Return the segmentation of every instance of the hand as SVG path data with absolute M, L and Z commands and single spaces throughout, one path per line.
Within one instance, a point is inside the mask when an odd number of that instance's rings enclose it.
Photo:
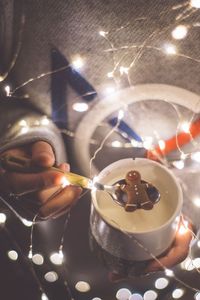
M 188 222 L 182 219 L 179 224 L 179 227 L 176 233 L 175 239 L 171 247 L 164 256 L 162 256 L 158 258 L 159 262 L 155 261 L 155 260 L 149 263 L 145 269 L 145 273 L 149 273 L 163 270 L 162 264 L 166 268 L 170 268 L 182 262 L 187 256 L 189 252 L 189 248 L 192 237 L 192 233 L 193 227 L 191 223 L 187 224 Z
M 40 219 L 44 219 L 50 217 L 54 218 L 64 213 L 72 207 L 76 202 L 82 190 L 81 188 L 74 186 L 67 186 L 62 189 L 62 185 L 64 177 L 62 173 L 50 170 L 37 173 L 26 173 L 8 172 L 4 170 L 0 170 L 0 191 L 3 196 L 7 195 L 11 193 L 19 195 L 18 197 L 15 197 L 11 200 L 10 198 L 10 203 L 19 213 L 19 214 L 28 219 L 32 219 L 37 214 Z M 52 148 L 48 143 L 42 141 L 8 150 L 1 155 L 7 154 L 12 155 L 31 158 L 34 164 L 43 167 L 52 167 L 55 163 L 55 157 Z M 58 167 L 64 171 L 69 171 L 69 164 L 63 163 Z
M 111 282 L 118 282 L 124 280 L 133 276 L 140 276 L 147 275 L 150 273 L 164 270 L 163 266 L 168 269 L 182 262 L 187 256 L 189 252 L 189 248 L 192 237 L 193 226 L 185 220 L 181 219 L 178 229 L 176 233 L 175 240 L 170 248 L 165 254 L 160 257 L 158 257 L 158 261 L 152 259 L 147 265 L 139 264 L 137 266 L 137 262 L 134 266 L 135 268 L 135 274 L 130 276 L 128 269 L 126 271 L 126 268 L 121 270 L 109 272 L 108 276 Z

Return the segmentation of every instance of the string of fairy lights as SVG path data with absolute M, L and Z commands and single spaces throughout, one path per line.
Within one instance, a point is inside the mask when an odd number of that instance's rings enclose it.
M 118 48 L 114 44 L 109 38 L 109 32 L 101 30 L 99 33 L 109 44 L 110 48 L 104 51 L 112 53 L 114 68 L 107 73 L 106 77 L 115 79 L 116 73 L 122 76 L 126 75 L 131 86 L 131 81 L 129 75 L 129 71 L 140 61 L 142 53 L 147 50 L 159 51 L 166 55 L 187 59 L 199 63 L 200 59 L 191 57 L 179 52 L 176 46 L 172 43 L 168 43 L 159 48 L 149 44 L 154 33 L 149 36 L 142 45 L 137 45 L 125 46 Z M 118 300 L 124 299 L 131 300 L 155 300 L 158 296 L 158 291 L 166 288 L 169 284 L 170 278 L 173 278 L 185 288 L 193 291 L 195 300 L 200 300 L 200 290 L 191 286 L 177 277 L 172 270 L 167 269 L 163 264 L 162 266 L 165 271 L 166 277 L 161 277 L 156 280 L 154 285 L 156 290 L 148 290 L 142 295 L 137 293 L 133 293 L 126 288 L 122 288 L 117 291 L 116 296 Z M 200 0 L 190 0 L 174 6 L 173 5 L 172 10 L 178 13 L 175 18 L 175 25 L 177 24 L 171 32 L 171 35 L 174 40 L 182 40 L 187 37 L 189 30 L 200 26 L 200 23 L 189 24 L 185 24 L 186 20 L 193 15 L 199 12 L 200 6 Z M 134 147 L 143 147 L 149 150 L 153 149 L 153 137 L 144 137 L 142 144 L 133 140 L 127 142 L 112 141 L 106 144 L 107 139 L 117 128 L 125 112 L 120 111 L 118 115 L 118 123 L 105 137 L 102 142 L 94 139 L 90 142 L 99 146 L 90 161 L 91 165 L 95 160 L 97 154 L 102 149 L 104 145 L 111 147 L 129 148 Z M 33 253 L 33 230 L 37 223 L 37 215 L 32 221 L 28 221 L 18 215 L 17 216 L 24 225 L 31 228 L 31 235 L 30 250 L 28 254 L 29 260 L 38 265 L 43 265 L 44 258 L 41 254 Z M 5 85 L 5 93 L 7 97 L 14 96 L 17 91 L 36 80 L 39 80 L 55 72 L 59 72 L 69 67 L 69 65 L 53 71 L 48 71 L 28 80 L 12 90 L 9 85 Z M 139 50 L 128 67 L 122 64 L 124 58 L 128 53 L 117 62 L 114 54 L 117 50 L 129 50 L 135 49 Z M 178 169 L 184 169 L 184 161 L 189 155 L 195 162 L 200 162 L 200 152 L 184 153 L 179 145 L 178 139 L 177 142 L 177 148 L 181 154 L 181 159 L 173 164 Z M 63 266 L 64 258 L 63 248 L 64 238 L 64 232 L 57 252 L 53 253 L 50 257 L 51 262 L 56 265 Z M 199 258 L 192 259 L 188 256 L 186 260 L 179 266 L 189 271 L 195 270 L 199 272 L 200 265 Z M 176 137 L 181 130 L 191 136 L 191 142 L 195 142 L 191 134 L 190 129 L 193 117 L 189 122 L 184 120 L 178 123 Z M 18 47 L 12 62 L 6 73 L 0 75 L 0 82 L 4 82 L 10 71 L 14 66 L 18 56 L 21 43 L 20 41 Z M 70 67 L 80 70 L 84 67 L 85 61 L 79 54 L 73 60 Z M 78 112 L 85 112 L 90 108 L 87 103 L 80 102 L 75 102 L 72 108 Z M 83 292 L 87 292 L 91 289 L 90 284 L 84 281 L 76 282 L 76 289 Z M 28 124 L 25 120 L 21 120 L 19 124 L 21 128 L 21 134 L 26 134 L 33 124 Z M 172 299 L 179 299 L 184 295 L 185 291 L 182 287 L 173 290 L 172 295 Z M 58 277 L 57 273 L 53 271 L 45 274 L 45 279 L 50 282 L 55 282 Z M 14 261 L 18 259 L 18 253 L 11 249 L 8 253 L 8 257 Z M 36 122 L 34 126 L 43 125 L 48 125 L 49 121 L 45 115 L 42 120 Z M 165 145 L 165 141 L 158 138 L 158 144 L 160 149 L 164 154 Z M 41 293 L 41 300 L 48 300 L 48 298 L 39 282 Z M 0 213 L 0 223 L 5 224 L 7 217 L 5 213 Z M 113 93 L 116 89 L 116 86 L 111 86 L 106 89 L 105 94 Z M 189 229 L 186 223 L 179 229 L 182 235 Z M 66 135 L 73 137 L 74 133 L 68 130 L 63 130 Z M 25 20 L 23 15 L 22 22 L 20 37 L 21 36 Z M 200 199 L 193 201 L 198 208 L 200 205 Z M 200 240 L 195 236 L 197 247 L 200 247 Z M 17 214 L 12 207 L 8 207 L 16 214 Z M 92 300 L 102 300 L 96 297 Z M 155 256 L 151 258 L 159 261 Z M 66 220 L 66 227 L 68 221 L 69 215 Z M 157 153 L 158 159 L 160 158 L 159 153 Z M 4 204 L 8 205 L 3 198 Z M 118 29 L 122 30 L 125 26 Z M 184 25 L 180 23 L 184 21 Z M 162 162 L 165 164 L 164 158 Z

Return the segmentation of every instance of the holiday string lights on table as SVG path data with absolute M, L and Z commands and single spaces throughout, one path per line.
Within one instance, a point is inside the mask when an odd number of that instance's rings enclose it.
M 134 67 L 136 62 L 139 63 L 142 58 L 142 55 L 146 50 L 159 51 L 168 56 L 177 57 L 191 60 L 198 63 L 200 62 L 198 58 L 191 57 L 179 52 L 177 47 L 173 44 L 167 43 L 162 45 L 164 47 L 157 47 L 150 45 L 151 35 L 140 45 L 136 45 L 117 47 L 109 40 L 109 31 L 100 31 L 99 34 L 109 42 L 111 48 L 106 50 L 113 53 L 119 50 L 126 50 L 137 49 L 138 51 L 131 63 L 128 67 L 123 65 L 123 56 L 119 62 L 116 59 L 113 54 L 114 69 L 106 74 L 109 79 L 115 77 L 115 72 L 119 69 L 120 76 L 124 75 L 128 77 L 130 69 Z M 181 150 L 181 146 L 194 140 L 199 134 L 199 122 L 198 120 L 192 123 L 188 121 L 183 128 L 183 133 L 180 133 L 178 126 L 176 136 L 168 140 L 159 139 L 157 144 L 153 150 L 157 160 L 161 154 L 164 158 L 171 150 L 178 149 L 182 155 L 181 160 L 184 163 L 186 153 Z M 187 24 L 176 25 L 180 22 L 189 18 L 190 16 L 199 11 L 200 5 L 200 1 L 196 0 L 192 0 L 190 1 L 186 1 L 182 4 L 172 7 L 172 10 L 177 11 L 178 15 L 175 18 L 174 28 L 171 33 L 172 38 L 176 40 L 181 40 L 187 37 L 189 31 L 193 25 Z M 46 72 L 28 80 L 12 90 L 9 86 L 4 87 L 7 96 L 13 96 L 19 89 L 36 80 L 40 80 L 44 77 L 63 70 L 69 66 L 67 66 L 52 72 Z M 131 292 L 124 289 L 117 292 L 116 298 L 120 300 L 122 299 L 121 294 L 127 293 L 127 299 L 131 300 L 140 299 L 148 300 L 148 297 L 155 298 L 157 297 L 156 292 L 152 291 L 148 291 L 142 296 L 135 293 L 131 295 Z M 94 139 L 93 142 L 100 146 L 95 152 L 90 162 L 90 168 L 98 153 L 104 146 L 107 140 L 116 129 L 119 124 L 121 118 L 118 114 L 118 121 L 117 126 L 112 128 L 112 129 L 101 142 Z M 132 141 L 131 143 L 114 141 L 106 144 L 106 146 L 113 147 L 119 147 L 124 148 L 137 146 L 136 142 Z M 174 274 L 172 270 L 166 269 L 166 276 L 174 278 L 186 287 L 186 288 L 191 289 L 195 292 L 199 292 L 199 290 L 194 288 L 179 280 Z M 63 265 L 63 254 L 62 250 L 63 244 L 63 239 L 57 255 L 51 257 L 57 257 L 60 265 Z M 74 104 L 73 109 L 80 112 L 87 111 L 89 105 L 85 103 L 81 106 Z M 76 61 L 72 62 L 72 66 L 76 68 L 81 68 L 83 65 L 83 60 L 81 60 L 81 56 L 78 56 Z M 183 294 L 183 290 L 179 289 L 173 290 L 173 298 L 176 299 L 180 298 Z M 6 75 L 1 75 L 2 82 L 6 78 L 12 67 L 13 68 L 18 55 L 18 50 L 11 66 L 6 74 Z M 21 123 L 22 129 L 22 133 L 27 133 L 29 124 Z M 29 255 L 32 261 L 34 257 L 32 241 L 30 247 L 30 251 Z M 42 293 L 41 298 L 43 300 L 48 299 L 45 293 Z M 152 154 L 151 151 L 152 143 L 150 142 L 151 146 L 146 146 L 147 150 Z M 36 220 L 32 220 L 34 221 L 26 224 L 32 225 L 32 231 Z M 141 146 L 147 145 L 145 137 Z M 6 217 L 2 215 L 1 219 L 4 224 Z M 87 284 L 80 284 L 76 286 L 82 286 L 82 290 Z M 115 87 L 107 92 L 111 92 L 115 91 L 116 87 Z M 21 218 L 20 219 L 26 227 L 25 220 Z M 72 135 L 75 133 L 68 131 L 64 131 Z M 159 286 L 158 281 L 155 286 Z M 196 300 L 200 299 L 196 295 Z M 130 77 L 129 79 L 129 84 L 131 84 Z M 193 155 L 195 153 L 190 153 L 189 155 Z M 184 229 L 182 226 L 181 233 Z M 165 265 L 161 267 L 165 269 Z M 118 29 L 123 30 L 123 27 Z M 126 52 L 125 56 L 129 54 Z M 184 10 L 181 13 L 180 10 Z M 198 24 L 193 26 L 199 26 Z M 166 282 L 169 279 L 165 279 Z

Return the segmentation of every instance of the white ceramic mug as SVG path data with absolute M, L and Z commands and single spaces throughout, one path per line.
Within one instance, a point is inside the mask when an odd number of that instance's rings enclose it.
M 147 260 L 159 255 L 169 248 L 173 241 L 176 233 L 178 220 L 181 212 L 183 199 L 181 188 L 175 176 L 164 166 L 151 160 L 138 158 L 134 159 L 128 158 L 113 163 L 100 172 L 98 177 L 98 181 L 104 184 L 114 184 L 119 180 L 125 178 L 127 171 L 136 170 L 140 172 L 142 180 L 152 184 L 159 190 L 161 197 L 159 202 L 155 204 L 153 210 L 147 210 L 139 209 L 133 212 L 126 212 L 124 208 L 115 203 L 109 194 L 103 191 L 92 191 L 92 201 L 90 219 L 91 232 L 100 246 L 114 256 L 130 260 L 139 261 Z

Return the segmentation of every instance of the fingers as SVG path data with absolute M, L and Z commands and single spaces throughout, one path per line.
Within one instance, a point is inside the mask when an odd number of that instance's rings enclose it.
M 163 266 L 166 268 L 170 268 L 180 263 L 187 257 L 189 250 L 190 243 L 192 238 L 191 232 L 187 231 L 186 233 L 182 234 L 182 235 L 177 232 L 176 238 L 174 243 L 172 247 L 164 257 L 158 258 L 159 262 L 157 261 L 153 261 L 149 263 L 145 271 L 146 273 L 159 271 L 163 270 Z
M 32 146 L 32 159 L 35 164 L 38 165 L 45 167 L 50 167 L 54 165 L 55 163 L 55 156 L 52 148 L 51 145 L 46 142 L 42 141 L 41 141 L 34 143 Z
M 55 171 L 46 171 L 45 172 L 25 174 L 23 173 L 13 173 L 7 172 L 3 174 L 0 174 L 1 178 L 1 182 L 4 186 L 4 188 L 10 192 L 17 194 L 25 193 L 49 188 L 49 187 L 61 185 L 63 181 L 63 174 Z
M 75 186 L 67 186 L 58 193 L 55 193 L 55 196 L 50 198 L 49 202 L 47 198 L 46 201 L 42 206 L 39 211 L 40 216 L 45 218 L 49 216 L 54 216 L 59 214 L 60 216 L 60 212 L 64 212 L 68 209 L 75 204 L 82 191 L 83 190 L 79 187 Z

